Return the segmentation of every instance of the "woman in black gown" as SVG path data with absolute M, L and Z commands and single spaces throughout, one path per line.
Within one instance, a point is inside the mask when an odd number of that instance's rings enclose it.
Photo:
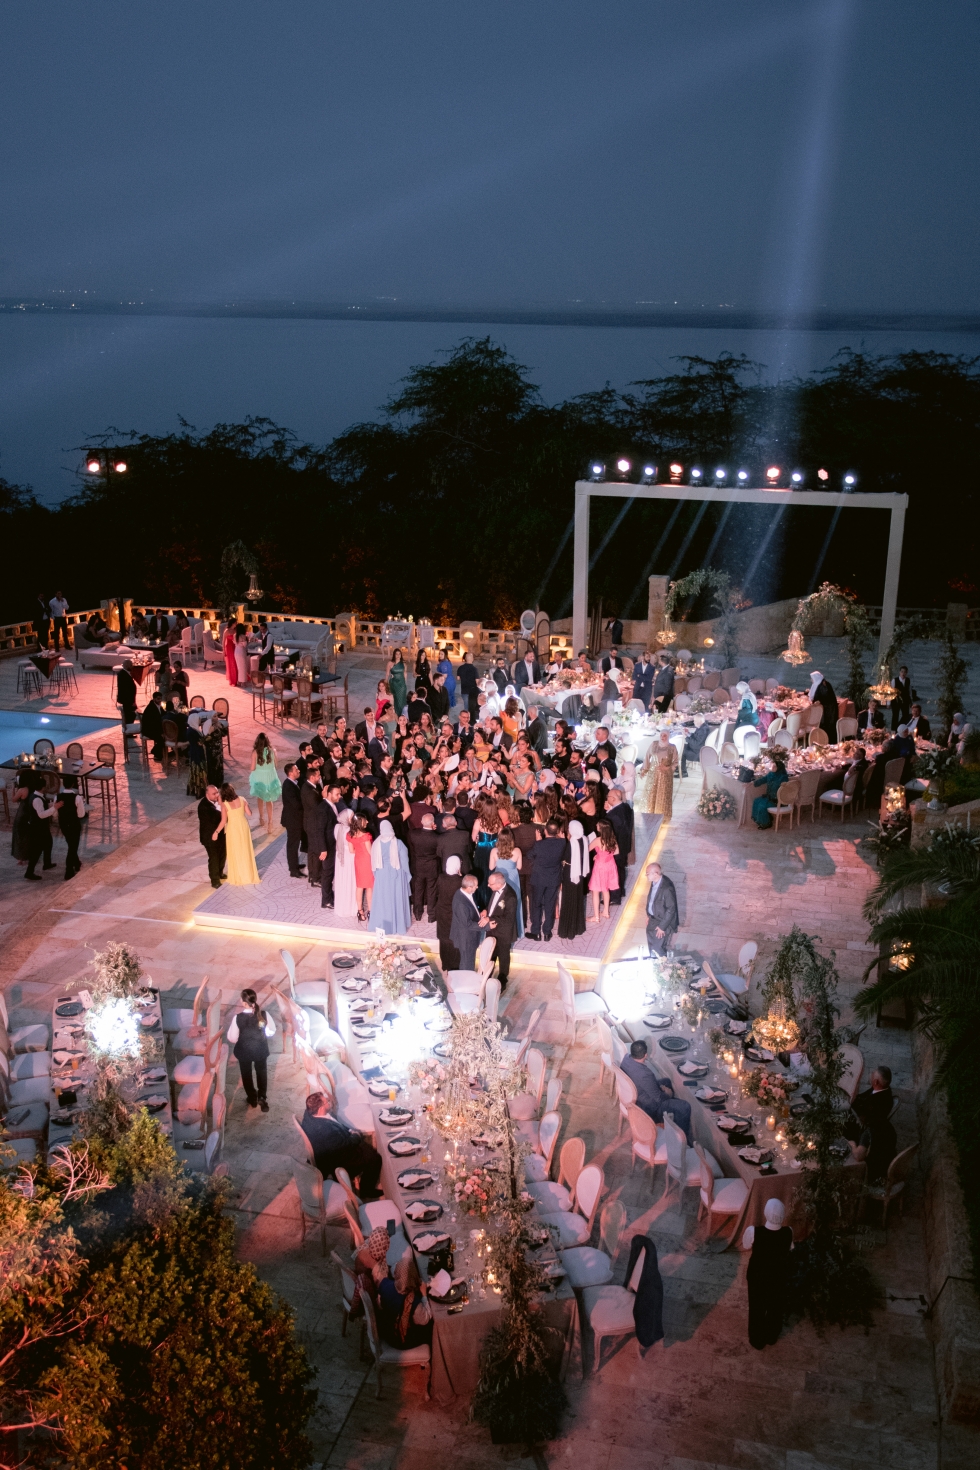
M 839 713 L 837 697 L 829 681 L 818 671 L 812 671 L 811 676 L 812 683 L 808 696 L 812 704 L 820 704 L 822 711 L 820 726 L 827 735 L 828 743 L 837 744 L 837 724 Z
M 572 939 L 586 931 L 586 895 L 591 866 L 588 840 L 585 836 L 581 821 L 571 820 L 568 827 L 568 839 L 562 864 L 561 903 L 558 926 L 558 938 Z
M 752 1253 L 747 1272 L 749 1299 L 748 1335 L 751 1346 L 758 1349 L 775 1344 L 779 1337 L 783 1322 L 790 1253 L 793 1245 L 792 1229 L 783 1224 L 785 1211 L 781 1201 L 775 1198 L 767 1201 L 765 1208 L 765 1227 L 761 1228 L 749 1227 L 743 1237 L 743 1248 L 751 1247 Z

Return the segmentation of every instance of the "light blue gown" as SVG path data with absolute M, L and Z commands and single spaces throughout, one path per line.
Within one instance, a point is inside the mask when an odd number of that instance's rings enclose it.
M 506 879 L 509 885 L 516 894 L 517 902 L 517 938 L 524 938 L 523 904 L 521 891 L 520 874 L 514 860 L 501 858 L 498 851 L 494 871 L 499 871 Z
M 396 838 L 399 868 L 392 867 L 390 860 L 391 843 L 381 843 L 382 866 L 375 870 L 369 922 L 372 929 L 383 929 L 387 935 L 408 934 L 412 921 L 410 906 L 410 876 L 408 852 L 405 844 Z
M 455 675 L 449 659 L 445 655 L 438 661 L 435 672 L 445 674 L 445 688 L 449 696 L 449 705 L 451 710 L 456 707 L 456 695 L 457 685 Z

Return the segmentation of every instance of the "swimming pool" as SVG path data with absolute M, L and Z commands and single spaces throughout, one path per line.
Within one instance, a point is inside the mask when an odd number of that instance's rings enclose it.
M 118 718 L 89 718 L 58 714 L 49 715 L 0 710 L 0 761 L 5 761 L 22 752 L 32 753 L 36 739 L 47 736 L 57 748 L 72 740 L 85 742 L 107 730 L 120 727 Z M 93 758 L 95 753 L 93 748 L 84 752 Z

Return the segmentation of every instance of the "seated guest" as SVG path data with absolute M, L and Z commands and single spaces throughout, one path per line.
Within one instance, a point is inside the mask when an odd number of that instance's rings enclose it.
M 606 655 L 602 658 L 600 667 L 603 673 L 607 674 L 614 670 L 624 672 L 624 665 L 622 659 L 619 655 L 617 647 L 613 646 Z
M 140 731 L 144 744 L 149 740 L 153 741 L 151 755 L 154 760 L 160 761 L 164 760 L 165 751 L 163 727 L 162 693 L 155 691 L 143 710 L 140 719 Z
M 415 1258 L 410 1251 L 397 1262 L 391 1275 L 386 1275 L 377 1286 L 377 1322 L 380 1335 L 390 1346 L 399 1350 L 407 1350 L 431 1343 L 433 1328 L 431 1310 L 427 1301 L 427 1285 L 420 1280 Z
M 687 761 L 697 764 L 700 762 L 700 753 L 710 735 L 715 727 L 708 724 L 703 715 L 694 715 L 694 728 L 687 733 L 682 753 L 681 768 L 682 779 L 687 776 Z
M 99 611 L 95 611 L 90 616 L 86 624 L 85 635 L 88 641 L 102 645 L 110 639 L 109 631 L 104 619 Z
M 892 1074 L 889 1066 L 881 1065 L 872 1072 L 871 1087 L 858 1094 L 853 1105 L 853 1110 L 860 1117 L 874 1120 L 887 1119 L 892 1110 L 895 1100 L 891 1087 Z
M 867 1180 L 869 1184 L 880 1184 L 884 1179 L 897 1151 L 896 1131 L 886 1115 L 876 1112 L 860 1116 L 862 1127 L 857 1142 L 851 1141 L 851 1152 L 856 1161 L 867 1163 Z
M 858 715 L 858 730 L 861 734 L 870 728 L 882 730 L 885 726 L 885 718 L 876 700 L 870 699 L 867 708 Z
M 965 719 L 963 712 L 954 712 L 946 745 L 951 749 L 956 749 L 961 756 L 966 738 L 972 731 L 972 727 Z
M 684 1099 L 675 1098 L 671 1082 L 667 1079 L 658 1079 L 647 1059 L 648 1051 L 647 1043 L 641 1039 L 631 1044 L 629 1055 L 622 1060 L 621 1069 L 635 1085 L 637 1092 L 637 1105 L 657 1124 L 662 1125 L 665 1112 L 669 1112 L 685 1134 L 689 1145 L 693 1144 L 691 1125 L 691 1104 Z
M 931 740 L 932 735 L 930 722 L 922 713 L 921 703 L 912 703 L 907 727 L 909 733 L 913 738 L 917 737 L 926 740 Z
M 752 820 L 762 830 L 769 828 L 774 824 L 767 808 L 778 804 L 778 790 L 789 778 L 786 768 L 787 753 L 780 748 L 775 748 L 767 754 L 773 768 L 752 782 L 754 787 L 765 786 L 765 794 L 754 799 L 752 805 Z
M 148 635 L 148 625 L 145 617 L 141 612 L 136 612 L 133 617 L 130 626 L 130 634 L 135 637 L 140 638 L 146 638 Z
M 593 670 L 592 666 L 588 659 L 587 652 L 585 649 L 579 651 L 578 656 L 573 667 L 573 672 L 580 674 L 592 674 Z
M 354 1182 L 360 1180 L 358 1191 L 362 1199 L 368 1200 L 378 1196 L 377 1184 L 382 1165 L 381 1156 L 361 1133 L 348 1127 L 331 1113 L 327 1099 L 322 1093 L 316 1092 L 308 1096 L 301 1126 L 313 1148 L 315 1164 L 324 1178 L 331 1177 L 338 1166 L 344 1168 Z
M 165 642 L 170 631 L 169 624 L 169 619 L 163 614 L 162 610 L 158 608 L 153 616 L 148 619 L 147 628 L 147 635 L 152 641 Z

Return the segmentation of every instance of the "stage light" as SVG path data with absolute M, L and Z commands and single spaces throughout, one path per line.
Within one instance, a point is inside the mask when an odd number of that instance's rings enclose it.
M 128 467 L 126 462 L 122 461 L 114 463 L 114 468 L 115 472 L 120 473 L 126 472 Z
M 703 471 L 699 468 L 695 468 L 691 470 L 690 475 L 691 481 L 695 483 L 700 482 L 703 476 Z
M 673 462 L 669 467 L 670 475 L 672 483 L 678 483 L 683 473 L 683 466 L 677 462 Z
M 644 466 L 642 473 L 642 483 L 650 484 L 655 482 L 657 471 L 657 465 L 648 464 Z
M 792 473 L 791 477 L 791 481 L 794 486 L 801 486 L 804 480 L 804 476 L 802 472 L 797 471 Z
M 722 483 L 727 477 L 727 471 L 722 468 L 717 468 L 714 473 L 715 482 Z
M 829 473 L 826 469 L 820 468 L 817 472 L 818 479 L 822 482 L 826 483 L 830 479 Z
M 843 478 L 844 485 L 848 488 L 852 488 L 856 484 L 857 478 L 854 473 L 847 473 Z
M 770 485 L 775 485 L 779 480 L 781 472 L 780 468 L 776 466 L 770 466 L 766 471 L 766 478 Z
M 99 461 L 91 458 L 87 463 L 86 468 L 88 473 L 93 475 L 98 474 L 101 470 L 101 465 Z
M 737 472 L 737 478 L 740 484 L 744 486 L 749 478 L 749 472 L 743 469 Z
M 590 466 L 590 477 L 593 481 L 597 482 L 602 480 L 605 472 L 605 468 L 604 464 L 597 462 L 593 462 Z
M 631 462 L 625 458 L 621 458 L 617 460 L 616 465 L 617 471 L 622 475 L 627 475 L 631 468 Z

